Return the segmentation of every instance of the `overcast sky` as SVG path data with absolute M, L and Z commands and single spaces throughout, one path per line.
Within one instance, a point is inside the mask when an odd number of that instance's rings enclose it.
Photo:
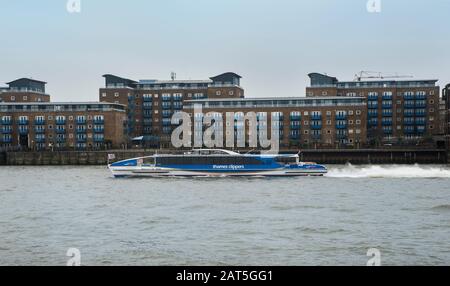
M 327 73 L 343 80 L 352 80 L 355 73 L 361 70 L 379 71 L 389 74 L 397 73 L 427 79 L 440 79 L 440 86 L 450 82 L 450 0 L 381 0 L 381 13 L 369 13 L 366 6 L 367 0 L 137 0 L 81 0 L 81 13 L 69 13 L 66 8 L 67 0 L 0 0 L 0 80 L 2 84 L 20 77 L 30 77 L 48 82 L 47 89 L 54 101 L 93 101 L 98 99 L 98 88 L 104 85 L 102 74 L 110 73 L 133 79 L 169 79 L 171 71 L 176 71 L 178 79 L 205 79 L 223 72 L 232 71 L 241 75 L 247 97 L 287 96 L 304 96 L 309 72 Z

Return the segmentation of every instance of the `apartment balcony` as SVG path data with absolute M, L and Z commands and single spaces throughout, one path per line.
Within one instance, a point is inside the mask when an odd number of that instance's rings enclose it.
M 336 124 L 336 129 L 342 130 L 343 129 L 347 129 L 347 124 L 345 123 L 346 124 L 340 123 L 342 124 Z
M 172 117 L 173 113 L 174 112 L 166 112 L 164 113 L 163 111 L 162 117 L 164 118 L 168 118 Z
M 3 125 L 12 125 L 12 120 L 1 120 L 0 124 L 1 123 Z
M 152 110 L 153 108 L 153 106 L 152 105 L 148 105 L 144 104 L 143 106 L 143 110 Z
M 174 96 L 173 99 L 175 101 L 182 101 L 183 99 L 183 97 L 181 96 Z
M 44 134 L 45 132 L 45 128 L 35 128 L 34 130 L 35 134 Z
M 144 126 L 152 126 L 152 121 L 150 120 L 144 120 L 143 123 Z
M 414 112 L 405 112 L 404 115 L 404 117 L 414 117 Z
M 86 133 L 87 131 L 87 129 L 85 128 L 77 128 L 76 131 L 76 133 Z
M 66 120 L 58 120 L 58 118 L 55 122 L 56 125 L 65 125 L 66 124 Z
M 56 128 L 55 131 L 56 134 L 65 134 L 66 133 L 66 129 L 64 128 Z
M 405 95 L 403 96 L 404 100 L 414 100 L 415 96 L 413 95 Z
M 424 111 L 420 111 L 416 110 L 415 113 L 416 116 L 421 117 L 425 117 L 426 116 L 426 112 Z
M 290 118 L 291 121 L 300 121 L 301 120 L 301 116 L 293 115 L 291 115 Z
M 152 97 L 143 97 L 143 101 L 146 102 L 152 102 L 153 98 L 152 100 Z
M 3 128 L 2 130 L 1 128 L 1 133 L 4 134 L 12 134 L 12 129 L 8 128 Z
M 143 116 L 145 118 L 152 118 L 152 114 L 150 113 L 144 113 Z
M 377 118 L 378 116 L 378 112 L 369 112 L 368 115 L 369 118 Z
M 44 137 L 37 137 L 36 139 L 35 137 L 35 142 L 38 143 L 45 143 L 46 142 L 46 138 Z
M 376 95 L 369 95 L 368 98 L 369 101 L 377 101 L 378 100 L 378 96 Z
M 392 109 L 393 105 L 391 104 L 382 104 L 382 109 Z
M 94 133 L 104 133 L 104 129 L 105 131 L 104 127 L 94 127 Z
M 416 118 L 415 120 L 415 124 L 418 125 L 425 125 L 426 122 L 425 118 Z
M 378 120 L 372 120 L 368 121 L 368 126 L 373 127 L 378 126 Z
M 425 102 L 416 102 L 415 107 L 418 108 L 425 108 L 427 107 L 427 103 Z
M 66 138 L 56 138 L 56 142 L 59 143 L 66 143 Z
M 163 121 L 162 124 L 164 126 L 171 126 L 171 122 L 169 121 Z
M 390 111 L 384 111 L 382 114 L 383 117 L 392 117 L 393 113 L 391 109 Z
M 406 126 L 409 126 L 414 125 L 415 121 L 414 123 L 414 120 L 405 120 L 403 124 Z
M 1 142 L 6 144 L 13 143 L 13 139 L 11 138 L 0 138 L 0 140 Z
M 311 115 L 311 120 L 322 120 L 322 115 Z
M 77 137 L 76 140 L 77 143 L 86 143 L 87 142 L 87 138 L 85 137 Z
M 87 123 L 86 119 L 76 119 L 76 124 L 79 125 L 83 125 Z
M 415 104 L 411 102 L 405 102 L 404 104 L 404 108 L 410 108 L 408 109 L 412 108 L 415 108 Z
M 388 120 L 390 121 L 387 120 L 386 121 L 382 121 L 382 125 L 385 126 L 391 126 L 393 124 L 392 120 Z
M 163 102 L 167 102 L 172 100 L 172 97 L 161 97 L 161 98 Z
M 417 100 L 426 100 L 427 98 L 427 96 L 425 95 L 416 95 L 415 98 Z
M 19 120 L 18 124 L 21 125 L 28 125 L 29 123 L 29 121 L 27 120 Z
M 93 140 L 95 143 L 103 143 L 104 141 L 104 137 L 94 137 Z
M 34 125 L 45 125 L 45 120 L 35 120 L 34 123 Z
M 183 105 L 175 105 L 174 104 L 173 109 L 178 110 L 182 110 L 183 109 Z
M 312 124 L 311 126 L 310 124 L 310 129 L 314 130 L 318 130 L 322 129 L 322 124 Z
M 168 110 L 166 109 L 170 109 L 173 107 L 170 105 L 162 105 L 162 109 Z
M 382 100 L 392 100 L 393 96 L 391 95 L 382 95 Z
M 104 122 L 104 119 L 97 118 L 96 120 L 94 117 L 93 123 L 96 124 L 104 124 L 105 120 Z
M 294 134 L 296 135 L 292 134 L 288 137 L 292 140 L 299 140 L 300 139 L 300 135 L 298 134 Z
M 347 139 L 348 135 L 346 134 L 338 134 L 337 133 L 336 138 L 340 140 Z
M 426 127 L 423 125 L 419 125 L 421 126 L 417 126 L 417 133 L 418 133 L 422 134 L 426 132 Z
M 414 134 L 415 132 L 414 128 L 405 128 L 404 131 L 405 134 Z
M 321 140 L 322 136 L 321 134 L 311 134 L 311 138 L 314 140 Z
M 291 124 L 290 127 L 291 130 L 300 130 L 301 128 L 301 126 L 299 125 L 295 125 Z
M 386 134 L 392 134 L 393 132 L 393 130 L 391 129 L 383 129 L 383 133 Z
M 368 109 L 378 109 L 378 104 L 369 104 L 368 107 Z
M 29 130 L 27 129 L 19 129 L 19 134 L 22 135 L 28 135 L 29 134 Z
M 347 115 L 343 114 L 336 114 L 335 119 L 338 120 L 345 120 L 347 119 Z

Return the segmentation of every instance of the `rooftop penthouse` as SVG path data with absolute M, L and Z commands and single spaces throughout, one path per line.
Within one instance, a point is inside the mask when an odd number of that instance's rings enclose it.
M 228 72 L 211 78 L 207 80 L 176 80 L 175 78 L 172 80 L 165 80 L 147 79 L 136 81 L 130 79 L 124 78 L 109 74 L 103 75 L 105 79 L 106 85 L 105 83 L 106 88 L 126 88 L 137 89 L 152 90 L 175 89 L 199 89 L 211 87 L 234 86 L 240 87 L 241 76 L 232 72 Z
M 99 111 L 121 111 L 125 112 L 126 108 L 124 105 L 112 103 L 94 102 L 46 102 L 14 103 L 9 102 L 5 103 L 0 103 L 0 112 L 69 112 L 67 111 L 74 112 Z
M 333 87 L 340 89 L 349 89 L 362 88 L 366 89 L 375 88 L 399 88 L 422 87 L 435 87 L 438 80 L 437 79 L 421 80 L 380 80 L 358 81 L 339 81 L 336 77 L 332 77 L 324 74 L 316 73 L 310 73 L 308 75 L 310 79 L 310 88 L 314 88 Z
M 366 105 L 365 98 L 363 97 L 293 97 L 277 98 L 274 97 L 270 98 L 244 98 L 222 99 L 211 99 L 189 100 L 185 101 L 185 108 L 193 108 L 197 103 L 207 108 L 265 108 L 288 107 L 318 107 L 341 106 L 357 106 Z

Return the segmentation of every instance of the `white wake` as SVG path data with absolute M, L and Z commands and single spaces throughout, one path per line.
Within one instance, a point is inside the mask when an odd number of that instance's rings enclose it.
M 358 166 L 347 164 L 348 165 L 337 167 L 339 166 L 329 166 L 329 171 L 327 177 L 356 178 L 450 178 L 450 167 L 446 166 L 439 166 L 433 165 L 429 166 L 421 165 L 370 165 Z

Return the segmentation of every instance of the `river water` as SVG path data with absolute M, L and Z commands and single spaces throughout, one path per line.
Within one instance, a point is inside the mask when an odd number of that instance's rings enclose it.
M 80 250 L 81 265 L 366 265 L 369 258 L 366 254 L 369 248 L 376 248 L 381 252 L 381 265 L 450 265 L 450 168 L 443 166 L 348 166 L 330 166 L 330 173 L 324 178 L 206 178 L 114 179 L 105 167 L 0 167 L 0 265 L 66 265 L 68 258 L 65 254 L 70 247 Z

